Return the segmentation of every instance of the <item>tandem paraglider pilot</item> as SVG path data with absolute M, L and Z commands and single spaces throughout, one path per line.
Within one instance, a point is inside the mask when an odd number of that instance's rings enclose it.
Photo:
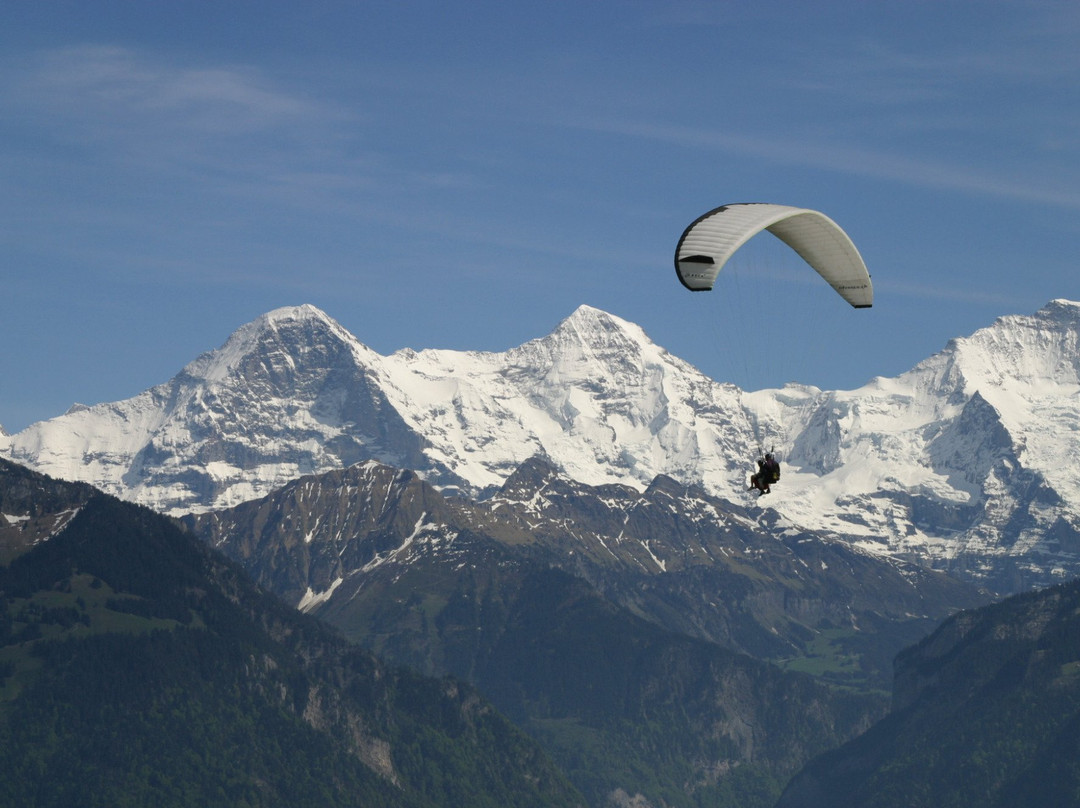
M 764 458 L 758 459 L 758 472 L 750 477 L 751 486 L 746 490 L 758 489 L 758 496 L 771 493 L 771 484 L 780 481 L 780 466 L 771 453 L 766 453 Z

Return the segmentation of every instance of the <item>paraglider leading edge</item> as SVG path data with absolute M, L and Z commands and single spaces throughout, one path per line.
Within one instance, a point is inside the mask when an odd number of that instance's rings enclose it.
M 870 308 L 873 302 L 873 290 L 869 274 L 859 252 L 847 234 L 826 215 L 809 209 L 765 203 L 735 203 L 721 206 L 705 213 L 688 226 L 680 238 L 675 251 L 674 264 L 680 282 L 691 291 L 709 291 L 727 260 L 754 235 L 766 230 L 787 244 L 846 300 L 855 308 Z

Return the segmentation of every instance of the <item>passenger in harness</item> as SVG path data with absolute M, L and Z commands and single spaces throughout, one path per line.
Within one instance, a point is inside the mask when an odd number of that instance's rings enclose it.
M 750 477 L 751 486 L 746 490 L 758 489 L 758 496 L 771 493 L 771 484 L 780 481 L 780 466 L 771 453 L 766 453 L 763 459 L 758 459 L 758 472 Z

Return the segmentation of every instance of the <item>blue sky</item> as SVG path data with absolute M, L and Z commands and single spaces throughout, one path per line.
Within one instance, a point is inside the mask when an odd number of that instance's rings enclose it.
M 501 351 L 548 333 L 582 303 L 640 324 L 654 341 L 718 379 L 754 389 L 795 379 L 828 389 L 857 387 L 876 375 L 895 375 L 1002 314 L 1029 314 L 1056 297 L 1080 300 L 1080 4 L 1073 2 L 851 2 L 340 2 L 56 2 L 37 0 L 0 6 L 0 421 L 10 432 L 61 413 L 71 404 L 119 400 L 167 380 L 196 355 L 220 345 L 235 328 L 276 307 L 313 302 L 381 354 L 405 347 Z M 790 204 L 825 211 L 853 237 L 874 276 L 875 307 L 860 313 L 821 293 L 811 271 L 767 234 L 747 244 L 743 280 L 708 294 L 690 294 L 676 281 L 671 254 L 685 225 L 716 205 L 747 200 Z M 768 334 L 755 323 L 763 315 L 775 324 Z

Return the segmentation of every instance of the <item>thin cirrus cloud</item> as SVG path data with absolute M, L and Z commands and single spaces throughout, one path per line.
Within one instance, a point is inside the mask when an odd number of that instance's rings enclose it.
M 241 67 L 183 67 L 154 62 L 124 48 L 90 45 L 36 53 L 16 68 L 9 68 L 6 95 L 25 109 L 44 115 L 77 116 L 84 124 L 98 124 L 113 134 L 112 121 L 125 126 L 134 120 L 152 123 L 166 120 L 187 130 L 206 128 L 212 131 L 239 133 L 327 115 L 327 107 L 269 87 L 254 70 Z
M 183 269 L 187 277 L 221 278 L 218 261 L 201 271 L 202 247 L 213 246 L 217 255 L 228 256 L 233 250 L 223 232 L 251 232 L 244 222 L 262 215 L 279 222 L 297 213 L 293 227 L 315 215 L 322 222 L 360 222 L 507 249 L 561 254 L 575 247 L 552 243 L 528 231 L 493 234 L 466 215 L 447 210 L 436 216 L 417 218 L 417 208 L 401 204 L 402 199 L 444 189 L 483 189 L 484 179 L 464 171 L 411 166 L 393 153 L 364 147 L 365 127 L 378 125 L 335 100 L 314 100 L 249 66 L 182 66 L 127 49 L 109 46 L 85 46 L 37 53 L 0 70 L 0 98 L 19 111 L 20 129 L 41 135 L 32 164 L 22 155 L 23 171 L 40 171 L 42 161 L 53 161 L 68 190 L 36 188 L 37 204 L 22 213 L 28 223 L 37 216 L 33 208 L 44 205 L 74 228 L 126 234 L 121 247 L 114 239 L 82 241 L 77 247 L 53 242 L 46 249 L 107 267 L 110 276 L 145 276 L 156 267 L 163 276 Z M 106 165 L 114 190 L 108 208 L 85 204 L 69 190 L 80 175 L 93 184 L 100 165 Z M 120 184 L 148 185 L 164 179 L 164 190 L 130 192 L 136 200 L 149 192 L 170 196 L 164 208 L 146 209 L 123 202 Z M 188 233 L 198 233 L 199 242 L 178 250 Z M 139 256 L 125 271 L 124 252 Z M 250 246 L 248 258 L 267 247 Z M 136 242 L 125 238 L 137 229 Z M 171 251 L 162 258 L 162 244 Z M 227 206 L 229 198 L 243 204 Z
M 332 131 L 353 113 L 332 104 L 281 89 L 255 69 L 242 66 L 183 66 L 149 58 L 127 49 L 108 46 L 87 46 L 33 53 L 16 64 L 11 61 L 0 71 L 0 102 L 13 114 L 6 128 L 20 138 L 24 158 L 70 163 L 73 173 L 104 165 L 115 171 L 135 170 L 142 176 L 168 175 L 180 180 L 200 178 L 213 184 L 243 186 L 243 178 L 277 178 L 276 185 L 289 176 L 302 176 L 338 146 Z
M 8 164 L 12 176 L 32 170 L 39 179 L 43 164 L 69 168 L 68 183 L 89 172 L 108 170 L 112 179 L 145 182 L 152 177 L 166 177 L 184 187 L 266 202 L 274 200 L 297 207 L 330 201 L 345 195 L 363 195 L 405 180 L 385 156 L 363 147 L 364 118 L 338 101 L 316 98 L 299 88 L 291 88 L 256 69 L 242 65 L 178 65 L 121 47 L 89 45 L 34 53 L 0 67 L 0 101 L 11 114 L 6 125 L 12 148 L 0 160 Z M 446 175 L 415 177 L 416 185 L 451 182 Z
M 588 130 L 667 142 L 678 145 L 751 156 L 774 162 L 828 170 L 856 176 L 888 180 L 921 187 L 943 189 L 973 194 L 982 194 L 1019 201 L 1033 202 L 1080 210 L 1080 192 L 1055 186 L 1045 181 L 1001 177 L 985 172 L 932 159 L 900 155 L 842 144 L 828 145 L 820 142 L 721 132 L 709 129 L 667 124 L 646 123 L 614 119 L 578 120 L 570 125 Z

